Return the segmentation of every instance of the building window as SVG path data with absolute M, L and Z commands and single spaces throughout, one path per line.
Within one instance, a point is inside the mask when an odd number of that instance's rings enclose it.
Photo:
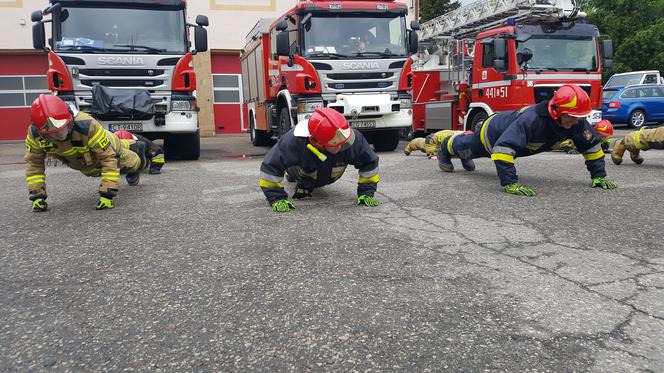
M 46 76 L 0 76 L 0 108 L 15 108 L 30 107 L 33 101 L 41 94 L 49 94 Z
M 213 95 L 215 104 L 241 104 L 243 99 L 242 94 L 241 74 L 213 74 Z

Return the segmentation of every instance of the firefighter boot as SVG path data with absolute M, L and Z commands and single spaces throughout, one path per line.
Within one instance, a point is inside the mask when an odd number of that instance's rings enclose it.
M 638 165 L 642 164 L 644 161 L 644 157 L 643 159 L 640 155 L 640 150 L 636 149 L 637 150 L 628 150 L 630 154 L 630 157 L 633 162 Z
M 475 165 L 473 160 L 469 158 L 467 159 L 461 158 L 461 163 L 463 167 L 466 171 L 474 171 L 475 169 Z
M 624 145 L 624 141 L 625 140 L 621 139 L 615 143 L 613 150 L 611 154 L 611 158 L 614 164 L 619 165 L 622 163 L 624 153 L 626 150 L 626 146 Z
M 454 168 L 451 160 L 451 156 L 448 151 L 448 141 L 451 139 L 448 137 L 443 140 L 438 150 L 437 159 L 438 157 L 438 164 L 440 169 L 445 172 L 453 172 Z
M 140 175 L 142 171 L 145 167 L 147 163 L 146 154 L 146 147 L 145 143 L 141 142 L 137 142 L 133 145 L 134 149 L 129 149 L 133 151 L 139 156 L 140 163 L 139 167 L 132 172 L 128 172 L 126 175 L 126 179 L 127 183 L 131 186 L 135 186 L 139 184 L 140 180 Z

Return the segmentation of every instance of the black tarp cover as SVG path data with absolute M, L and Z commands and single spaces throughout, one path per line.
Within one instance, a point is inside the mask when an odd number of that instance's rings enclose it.
M 94 85 L 92 92 L 93 98 L 92 113 L 100 115 L 136 116 L 154 113 L 154 106 L 148 92 L 143 90 L 131 89 L 125 89 L 111 88 L 99 85 Z

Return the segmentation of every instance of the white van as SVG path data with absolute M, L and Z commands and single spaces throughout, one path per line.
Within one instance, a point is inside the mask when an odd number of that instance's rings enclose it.
M 658 70 L 649 70 L 647 71 L 638 71 L 625 73 L 615 74 L 607 81 L 603 88 L 607 89 L 611 88 L 613 90 L 622 88 L 629 85 L 650 84 L 664 84 L 664 79 Z

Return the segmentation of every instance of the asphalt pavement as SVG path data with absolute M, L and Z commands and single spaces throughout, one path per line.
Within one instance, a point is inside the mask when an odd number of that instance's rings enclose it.
M 381 179 L 376 197 L 383 203 L 375 208 L 354 206 L 358 173 L 351 166 L 339 182 L 315 191 L 312 199 L 295 202 L 297 209 L 287 214 L 272 213 L 257 184 L 260 162 L 267 149 L 251 147 L 247 136 L 222 136 L 204 140 L 200 161 L 166 163 L 162 175 L 143 175 L 140 185 L 130 188 L 123 179 L 115 210 L 95 211 L 98 181 L 60 165 L 46 169 L 50 212 L 31 214 L 21 161 L 22 143 L 0 143 L 0 371 L 272 371 L 412 371 L 663 372 L 664 368 L 664 269 L 662 197 L 664 190 L 664 151 L 645 151 L 645 164 L 637 166 L 628 159 L 618 167 L 607 158 L 607 172 L 620 188 L 610 191 L 593 189 L 581 155 L 552 152 L 516 160 L 521 182 L 539 192 L 535 198 L 512 196 L 501 190 L 492 161 L 479 158 L 476 172 L 464 172 L 457 160 L 455 173 L 440 173 L 436 162 L 420 154 L 404 155 L 401 150 L 380 154 Z

